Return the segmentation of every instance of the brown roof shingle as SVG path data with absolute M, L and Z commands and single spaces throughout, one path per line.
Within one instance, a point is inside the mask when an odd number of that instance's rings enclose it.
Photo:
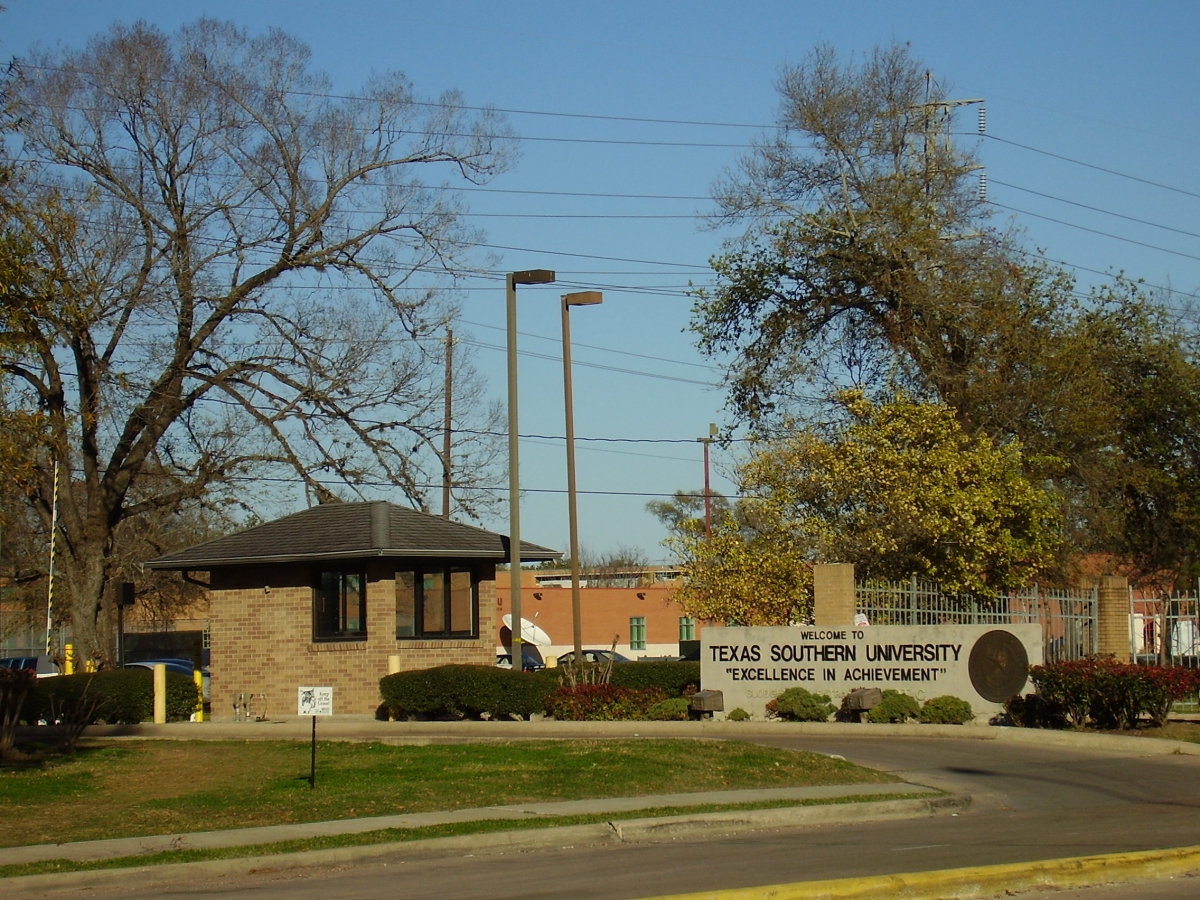
M 325 504 L 145 562 L 150 569 L 203 570 L 216 567 L 271 563 L 378 557 L 436 557 L 507 561 L 509 553 L 509 537 L 383 501 Z M 561 552 L 522 541 L 521 560 L 539 561 L 562 557 Z

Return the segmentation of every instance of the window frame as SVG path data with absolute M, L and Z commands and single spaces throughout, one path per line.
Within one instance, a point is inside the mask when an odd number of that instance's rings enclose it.
M 646 650 L 646 616 L 630 616 L 630 636 L 629 645 L 631 650 Z
M 353 642 L 368 640 L 367 614 L 368 588 L 369 583 L 366 568 L 340 566 L 335 568 L 321 568 L 316 571 L 312 591 L 312 643 Z M 339 581 L 337 606 L 337 616 L 340 627 L 334 631 L 322 631 L 325 610 L 323 604 L 325 593 L 325 579 L 327 575 L 337 575 Z M 352 631 L 347 628 L 348 611 L 347 600 L 347 588 L 350 577 L 357 577 L 359 581 L 359 628 Z
M 397 618 L 395 628 L 397 641 L 428 640 L 478 640 L 480 633 L 479 586 L 482 580 L 477 567 L 471 566 L 423 562 L 404 568 L 398 568 L 395 573 Z M 442 618 L 446 625 L 442 631 L 431 631 L 425 629 L 426 595 L 425 580 L 432 576 L 440 576 L 442 599 Z M 454 630 L 453 575 L 466 573 L 469 578 L 469 609 L 470 625 L 468 630 Z M 400 582 L 402 572 L 412 575 L 413 598 L 412 634 L 399 634 L 400 626 L 398 615 Z
M 683 616 L 679 616 L 679 641 L 690 641 L 695 640 L 696 622 L 695 617 Z

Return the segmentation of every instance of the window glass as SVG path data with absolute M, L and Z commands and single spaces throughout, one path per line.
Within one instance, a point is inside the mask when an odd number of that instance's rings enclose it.
M 446 617 L 443 573 L 439 572 L 425 572 L 422 584 L 421 607 L 422 611 L 421 626 L 422 634 L 441 634 L 446 632 Z
M 695 639 L 695 619 L 691 617 L 679 617 L 679 641 L 690 641 Z
M 365 631 L 365 577 L 360 573 L 345 573 L 344 578 L 343 599 L 344 631 L 348 633 L 357 633 Z
M 416 633 L 416 617 L 417 589 L 414 571 L 398 571 L 395 576 L 396 600 L 396 637 L 413 637 Z
M 470 634 L 474 632 L 472 574 L 470 570 L 455 569 L 450 571 L 449 597 L 450 615 L 450 630 L 455 633 L 462 634 Z
M 630 648 L 633 650 L 642 650 L 646 649 L 646 632 L 645 617 L 630 617 Z
M 319 573 L 313 593 L 313 640 L 360 640 L 366 638 L 366 578 L 364 573 L 333 570 Z

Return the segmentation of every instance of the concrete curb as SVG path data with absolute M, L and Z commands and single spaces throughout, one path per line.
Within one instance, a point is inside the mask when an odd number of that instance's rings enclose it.
M 638 738 L 714 738 L 772 736 L 864 737 L 886 735 L 923 738 L 998 741 L 1027 745 L 1060 746 L 1097 751 L 1140 755 L 1200 755 L 1200 743 L 1158 738 L 980 725 L 882 725 L 841 723 L 741 722 L 594 722 L 526 721 L 382 722 L 369 717 L 336 717 L 319 724 L 318 740 L 377 741 L 388 743 L 431 743 L 490 740 Z M 238 740 L 310 740 L 311 719 L 292 717 L 266 722 L 242 723 L 222 722 L 89 726 L 84 732 L 84 739 Z M 53 740 L 57 732 L 53 726 L 19 727 L 17 740 Z
M 407 830 L 440 825 L 486 821 L 517 821 L 548 817 L 558 818 L 581 815 L 614 816 L 620 813 L 632 814 L 651 809 L 680 808 L 679 816 L 688 816 L 688 807 L 747 804 L 769 801 L 826 801 L 834 804 L 839 798 L 889 795 L 894 798 L 941 794 L 934 788 L 902 782 L 818 786 L 797 788 L 742 789 L 567 801 L 533 802 L 464 809 L 353 818 L 266 826 L 256 826 L 205 832 L 189 832 L 0 848 L 0 866 L 55 860 L 83 862 L 121 858 L 134 859 L 152 854 L 180 850 L 210 850 L 234 847 L 252 847 L 282 842 L 387 830 Z
M 141 887 L 209 876 L 245 875 L 291 869 L 365 862 L 386 857 L 399 860 L 471 853 L 477 855 L 612 843 L 637 843 L 780 828 L 812 827 L 958 814 L 969 807 L 972 798 L 967 795 L 921 799 L 693 814 L 664 818 L 641 818 L 586 825 L 465 835 L 443 838 L 186 863 L 14 877 L 0 881 L 14 897 L 24 891 L 45 895 L 53 891 L 74 891 L 108 886 Z
M 949 870 L 775 885 L 741 889 L 660 896 L 646 900 L 850 900 L 885 897 L 907 900 L 948 900 L 952 898 L 984 898 L 1047 886 L 1059 889 L 1118 883 L 1138 882 L 1179 876 L 1200 870 L 1200 846 L 1167 850 L 1147 851 Z

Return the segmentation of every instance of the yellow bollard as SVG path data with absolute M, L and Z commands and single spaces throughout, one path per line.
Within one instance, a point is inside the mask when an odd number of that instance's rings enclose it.
M 69 643 L 64 646 L 64 675 L 70 675 L 74 674 L 74 645 Z
M 193 669 L 193 676 L 198 698 L 195 710 L 195 722 L 204 722 L 203 676 L 201 669 Z
M 399 654 L 388 655 L 388 674 L 395 674 L 401 671 L 401 658 Z
M 166 707 L 166 665 L 160 663 L 153 666 L 154 696 L 154 724 L 165 724 L 167 720 Z
M 96 660 L 90 658 L 85 661 L 84 668 L 85 673 L 95 673 L 97 670 Z

